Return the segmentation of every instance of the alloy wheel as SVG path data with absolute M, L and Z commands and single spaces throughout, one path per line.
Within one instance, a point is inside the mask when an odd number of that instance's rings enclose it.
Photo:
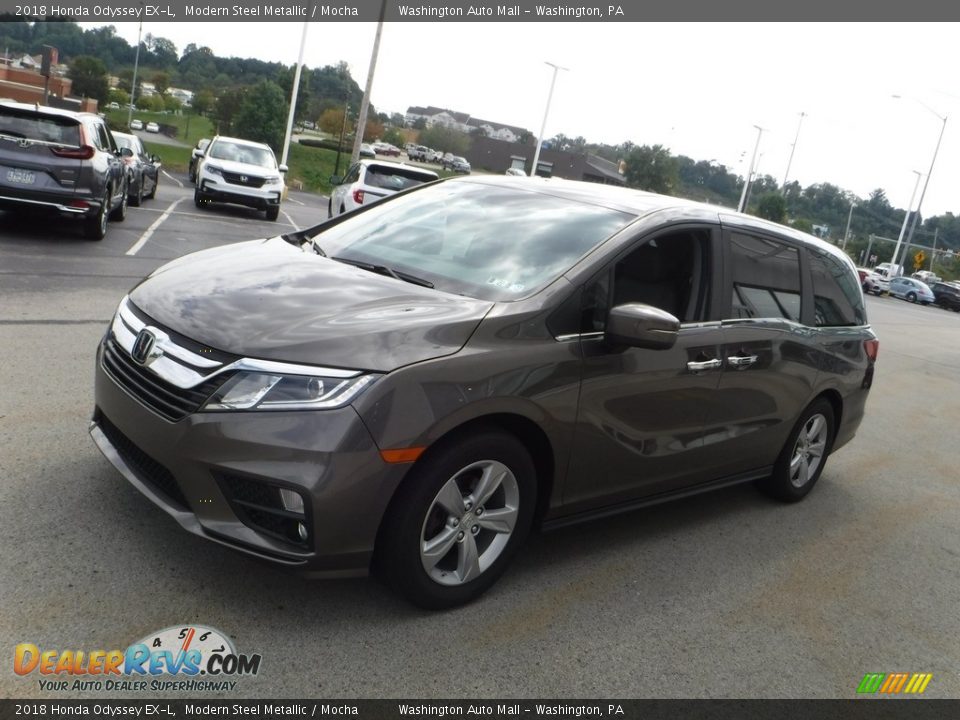
M 791 484 L 796 488 L 800 488 L 807 484 L 816 474 L 824 458 L 828 437 L 828 424 L 826 418 L 818 413 L 811 416 L 803 426 L 797 438 L 789 466 L 789 475 Z

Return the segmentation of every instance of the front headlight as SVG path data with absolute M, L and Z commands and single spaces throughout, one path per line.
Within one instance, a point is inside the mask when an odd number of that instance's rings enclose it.
M 222 176 L 223 172 L 221 168 L 217 166 L 211 165 L 204 165 L 203 170 L 217 176 Z
M 255 410 L 259 411 L 312 410 L 331 409 L 345 406 L 379 376 L 373 375 L 361 375 L 349 378 L 338 378 L 302 375 L 289 375 L 261 372 L 241 371 L 224 383 L 210 398 L 203 407 L 203 411 L 224 411 Z
M 281 179 L 280 176 L 269 176 L 265 178 L 265 184 L 275 184 L 280 183 Z

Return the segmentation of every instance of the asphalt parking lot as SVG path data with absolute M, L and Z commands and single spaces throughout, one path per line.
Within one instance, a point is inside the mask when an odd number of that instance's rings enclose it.
M 228 206 L 195 209 L 190 185 L 164 176 L 157 197 L 110 226 L 105 240 L 91 243 L 58 222 L 20 222 L 0 214 L 0 607 L 1 697 L 152 697 L 158 693 L 53 693 L 12 672 L 13 646 L 27 641 L 49 649 L 120 649 L 156 630 L 187 623 L 214 626 L 231 636 L 240 652 L 263 655 L 259 676 L 241 679 L 234 691 L 208 697 L 447 698 L 516 697 L 852 697 L 865 672 L 933 672 L 926 697 L 960 697 L 960 489 L 956 432 L 960 424 L 960 314 L 886 298 L 867 298 L 868 314 L 881 340 L 876 380 L 858 437 L 830 459 L 817 489 L 800 505 L 782 506 L 744 486 L 533 537 L 505 577 L 477 603 L 445 613 L 414 610 L 373 580 L 309 581 L 261 565 L 188 534 L 123 480 L 88 438 L 94 350 L 120 298 L 133 284 L 166 261 L 191 251 L 309 226 L 326 217 L 326 200 L 293 192 L 275 224 L 250 210 Z

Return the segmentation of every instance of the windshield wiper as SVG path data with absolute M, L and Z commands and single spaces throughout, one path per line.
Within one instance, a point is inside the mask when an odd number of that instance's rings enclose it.
M 429 288 L 434 288 L 434 284 L 427 280 L 401 271 L 397 271 L 385 265 L 366 262 L 343 257 L 336 256 L 331 259 L 341 262 L 373 272 L 417 285 Z

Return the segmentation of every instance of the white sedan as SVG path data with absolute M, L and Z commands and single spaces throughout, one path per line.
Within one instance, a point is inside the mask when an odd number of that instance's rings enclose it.
M 148 122 L 145 128 L 147 132 L 155 133 L 159 133 L 160 129 L 158 124 L 155 122 Z

